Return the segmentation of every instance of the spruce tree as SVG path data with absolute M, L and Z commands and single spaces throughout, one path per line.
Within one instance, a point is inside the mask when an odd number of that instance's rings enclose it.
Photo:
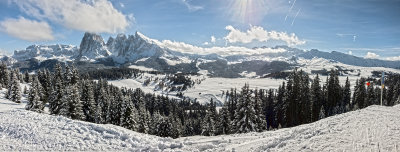
M 128 103 L 127 102 L 125 110 L 123 112 L 121 119 L 121 126 L 128 129 L 135 131 L 139 130 L 138 129 L 137 122 L 136 114 L 137 115 L 136 111 L 136 107 L 135 109 L 134 106 Z
M 83 105 L 82 109 L 85 117 L 85 120 L 91 122 L 95 122 L 95 115 L 97 107 L 94 99 L 94 95 L 93 84 L 89 81 L 82 81 L 84 82 L 83 84 L 84 86 L 82 90 L 82 99 Z M 118 123 L 117 125 L 119 125 Z
M 63 92 L 65 86 L 63 82 L 62 69 L 60 64 L 56 64 L 55 68 L 54 72 L 55 71 L 51 89 L 51 93 L 49 101 L 49 106 L 50 114 L 56 114 L 56 115 L 60 113 L 60 109 L 63 102 L 61 101 L 65 93 Z
M 208 136 L 214 136 L 216 131 L 215 120 L 215 109 L 213 100 L 211 99 L 209 106 L 208 104 L 208 109 L 205 117 L 203 118 L 202 123 L 202 131 L 201 135 Z
M 343 99 L 341 97 L 341 87 L 339 83 L 338 74 L 339 73 L 335 70 L 331 69 L 330 76 L 329 74 L 329 79 L 327 85 L 327 107 L 324 107 L 327 109 L 326 114 L 328 116 L 334 115 L 336 114 L 334 110 L 338 105 L 341 101 L 339 100 Z
M 342 97 L 341 110 L 342 113 L 346 112 L 350 110 L 351 99 L 351 95 L 350 82 L 347 76 L 346 80 L 345 85 L 343 89 Z
M 300 122 L 301 124 L 308 123 L 312 122 L 312 115 L 311 104 L 310 99 L 311 101 L 310 92 L 309 81 L 309 77 L 307 74 L 302 71 L 300 72 L 301 78 L 301 84 L 300 105 L 300 109 L 301 109 L 299 114 L 300 118 Z
M 235 114 L 235 118 L 233 122 L 235 124 L 234 127 L 236 128 L 233 128 L 235 133 L 244 133 L 254 131 L 260 131 L 263 129 L 256 125 L 256 124 L 261 118 L 257 116 L 254 107 L 254 103 L 252 100 L 251 92 L 247 83 L 242 89 L 241 94 L 239 98 L 240 98 L 237 104 L 237 108 Z
M 286 106 L 285 100 L 285 96 L 286 90 L 285 92 L 286 87 L 285 86 L 285 82 L 283 82 L 281 86 L 279 86 L 277 93 L 276 101 L 277 101 L 275 108 L 276 114 L 276 118 L 278 126 L 286 126 L 285 118 L 286 118 L 285 114 Z
M 42 101 L 40 101 L 39 91 L 38 91 L 40 87 L 40 84 L 37 78 L 38 77 L 34 77 L 31 87 L 29 91 L 28 98 L 28 102 L 25 108 L 27 110 L 29 110 L 37 112 L 42 113 L 44 109 L 44 105 Z
M 263 103 L 265 103 L 264 110 L 265 117 L 266 122 L 266 126 L 262 126 L 265 127 L 268 129 L 275 127 L 275 121 L 274 100 L 274 93 L 272 89 L 269 89 L 268 92 L 267 96 L 267 100 Z M 264 122 L 261 123 L 264 123 L 265 121 Z
M 77 85 L 73 85 L 71 86 L 70 87 L 71 91 L 70 92 L 71 94 L 69 95 L 70 109 L 70 116 L 72 119 L 83 120 L 84 120 L 85 117 L 83 111 L 82 106 L 83 106 L 81 101 L 80 100 L 80 94 Z
M 21 92 L 20 85 L 19 81 L 17 77 L 17 73 L 15 72 L 13 72 L 12 75 L 11 84 L 9 88 L 10 90 L 9 92 L 10 96 L 9 94 L 9 99 L 13 101 L 13 102 L 20 103 L 21 103 Z
M 321 108 L 323 104 L 322 102 L 323 100 L 323 94 L 322 89 L 320 85 L 320 80 L 318 74 L 314 79 L 311 86 L 311 94 L 312 112 L 312 121 L 316 121 L 319 120 L 319 116 Z
M 367 95 L 366 93 L 365 82 L 366 82 L 365 78 L 360 78 L 362 79 L 358 80 L 358 84 L 356 85 L 354 90 L 355 90 L 353 95 L 354 100 L 352 101 L 357 105 L 355 105 L 356 107 L 354 108 L 359 109 L 357 108 L 361 109 L 365 107 L 366 107 L 367 103 L 366 105 L 365 99 Z
M 149 132 L 150 126 L 149 128 L 150 113 L 145 109 L 144 104 L 141 104 L 140 106 L 138 115 L 137 120 L 137 131 L 141 133 L 147 133 L 145 134 L 149 133 Z
M 31 82 L 31 78 L 28 72 L 29 71 L 25 71 L 24 76 L 24 80 L 26 83 L 30 83 Z
M 219 121 L 218 121 L 219 123 L 217 128 L 218 132 L 218 134 L 226 134 L 230 133 L 231 125 L 230 127 L 231 121 L 229 116 L 228 107 L 225 103 L 224 105 L 220 110 Z M 192 127 L 191 125 L 190 127 Z

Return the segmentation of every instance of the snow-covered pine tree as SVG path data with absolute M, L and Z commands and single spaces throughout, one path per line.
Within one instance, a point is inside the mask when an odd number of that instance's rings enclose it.
M 255 89 L 254 92 L 255 95 L 253 101 L 254 99 L 254 104 L 255 114 L 257 117 L 256 122 L 257 128 L 261 128 L 262 130 L 266 129 L 267 123 L 266 118 L 263 111 L 262 99 L 263 97 L 264 91 L 260 89 L 260 90 Z M 276 122 L 275 117 L 271 118 L 275 122 Z M 272 111 L 274 111 L 273 108 Z
M 254 131 L 261 131 L 262 129 L 257 127 L 256 123 L 259 118 L 255 113 L 254 104 L 252 100 L 251 92 L 248 84 L 244 84 L 246 85 L 242 88 L 241 94 L 239 98 L 239 100 L 237 104 L 237 108 L 235 114 L 235 118 L 233 122 L 235 125 L 236 123 L 234 130 L 235 133 L 244 133 Z
M 183 130 L 183 136 L 191 136 L 195 135 L 194 131 L 193 124 L 194 121 L 191 119 L 186 119 Z
M 375 104 L 377 99 L 375 95 L 376 95 L 375 92 L 375 88 L 373 83 L 370 83 L 370 84 L 367 88 L 366 104 L 366 106 L 365 107 Z
M 24 76 L 24 80 L 26 83 L 30 83 L 31 81 L 31 77 L 28 72 L 29 71 L 25 71 Z
M 170 137 L 172 132 L 172 125 L 169 117 L 167 117 L 163 116 L 157 124 L 157 126 L 158 130 L 156 135 L 162 137 Z
M 176 138 L 180 137 L 182 133 L 183 128 L 181 122 L 180 118 L 179 118 L 175 116 L 170 116 L 168 121 L 170 122 L 171 126 L 170 132 L 171 130 L 169 137 Z
M 37 112 L 42 113 L 44 109 L 44 105 L 42 101 L 40 101 L 40 98 L 38 89 L 40 88 L 40 84 L 37 78 L 38 77 L 34 77 L 32 82 L 31 85 L 28 96 L 28 102 L 25 108 L 28 110 L 34 111 Z
M 330 116 L 335 115 L 334 110 L 336 106 L 338 106 L 342 99 L 341 94 L 342 96 L 341 88 L 338 77 L 338 71 L 336 70 L 331 69 L 330 76 L 329 74 L 329 79 L 327 85 L 327 107 L 324 107 L 327 109 L 326 114 L 326 116 Z
M 65 87 L 63 82 L 62 69 L 60 64 L 56 64 L 54 71 L 55 71 L 54 76 L 51 87 L 51 93 L 49 99 L 49 108 L 50 114 L 56 114 L 56 115 L 60 113 L 60 109 L 63 102 L 61 101 L 63 97 L 64 93 L 64 91 L 63 93 Z
M 95 122 L 95 115 L 97 107 L 94 98 L 94 94 L 93 85 L 91 81 L 89 81 L 85 80 L 84 82 L 83 80 L 82 97 L 81 97 L 83 104 L 82 102 L 83 106 L 82 108 L 85 118 L 85 120 L 91 122 Z
M 218 134 L 229 134 L 231 129 L 231 122 L 228 109 L 228 105 L 226 101 L 225 103 L 221 109 L 220 108 L 219 114 L 220 112 L 219 116 L 218 127 L 217 125 Z
M 71 106 L 71 100 L 70 96 L 72 92 L 72 90 L 70 86 L 67 86 L 63 88 L 62 93 L 63 93 L 60 102 L 61 103 L 59 107 L 59 111 L 57 115 L 61 115 L 68 118 L 71 118 L 70 108 Z
M 366 103 L 365 98 L 367 96 L 366 91 L 365 85 L 366 81 L 365 78 L 360 78 L 358 81 L 358 85 L 357 83 L 355 87 L 354 91 L 355 90 L 353 95 L 354 97 L 352 98 L 354 98 L 353 102 L 356 104 L 356 108 L 362 109 L 362 108 L 366 107 Z
M 264 116 L 265 114 L 266 125 L 264 126 L 263 127 L 267 129 L 272 128 L 274 121 L 275 117 L 274 106 L 275 108 L 274 101 L 274 93 L 272 89 L 268 89 L 265 95 L 266 97 L 264 101 L 262 102 L 264 103 L 263 110 Z
M 285 105 L 286 119 L 286 127 L 290 127 L 294 126 L 299 125 L 299 121 L 298 117 L 299 111 L 299 99 L 301 90 L 300 89 L 300 79 L 298 75 L 299 75 L 296 68 L 289 76 L 287 83 L 287 86 L 285 98 L 285 103 L 288 105 Z
M 124 111 L 123 112 L 121 119 L 121 126 L 128 129 L 135 131 L 139 130 L 138 129 L 137 124 L 137 114 L 136 109 L 132 104 L 128 103 L 126 103 L 126 107 Z
M 351 94 L 350 83 L 348 78 L 347 76 L 344 88 L 342 89 L 343 91 L 342 96 L 343 100 L 342 98 L 341 108 L 339 109 L 341 109 L 341 113 L 344 113 L 350 110 L 351 98 Z
M 284 83 L 283 81 L 281 86 L 279 86 L 277 93 L 277 98 L 276 96 L 277 103 L 275 107 L 276 114 L 276 118 L 278 126 L 279 128 L 279 124 L 281 127 L 286 125 L 285 120 L 286 116 L 285 115 L 286 110 L 285 95 L 286 91 L 285 82 Z
M 393 105 L 397 105 L 399 103 L 400 93 L 400 81 L 396 81 L 398 82 L 393 86 L 393 94 L 391 98 L 392 98 L 391 101 Z
M 65 86 L 72 84 L 71 83 L 71 81 L 72 73 L 70 68 L 67 64 L 65 67 L 65 71 L 63 75 L 64 81 L 63 81 Z
M 82 106 L 83 106 L 81 101 L 80 100 L 80 92 L 79 92 L 77 84 L 73 85 L 68 88 L 71 89 L 69 97 L 70 106 L 69 109 L 70 116 L 72 119 L 83 120 L 84 120 L 85 116 L 83 112 Z
M 78 84 L 78 83 L 80 79 L 78 71 L 74 66 L 71 66 L 71 72 L 70 79 L 70 83 L 74 85 L 74 84 Z
M 300 72 L 301 80 L 301 84 L 300 105 L 300 113 L 299 115 L 301 116 L 300 121 L 301 124 L 309 123 L 312 122 L 312 115 L 311 104 L 310 99 L 311 101 L 310 93 L 309 78 L 308 74 L 307 74 L 301 70 Z
M 99 94 L 97 104 L 97 108 L 101 108 L 97 110 L 100 110 L 101 112 L 101 120 L 103 120 L 99 123 L 108 123 L 109 119 L 109 109 L 110 103 L 108 94 L 105 87 L 104 86 L 100 84 Z
M 205 116 L 202 121 L 202 131 L 201 135 L 208 136 L 214 136 L 216 132 L 215 119 L 215 109 L 213 100 L 211 98 L 210 104 L 208 106 L 207 112 Z
M 12 101 L 17 103 L 21 103 L 21 94 L 20 83 L 17 77 L 17 73 L 15 72 L 13 72 L 12 75 L 11 84 L 9 88 L 10 89 L 9 93 L 10 91 L 9 99 L 12 100 Z
M 318 73 L 312 82 L 311 87 L 311 95 L 312 113 L 312 120 L 313 122 L 319 120 L 319 115 L 321 108 L 323 104 L 322 102 L 323 100 L 323 94 L 322 89 L 320 85 L 320 81 Z
M 144 103 L 141 103 L 139 107 L 139 110 L 137 120 L 138 118 L 137 123 L 137 129 L 138 129 L 137 131 L 141 133 L 147 133 L 145 134 L 149 133 L 149 127 L 150 129 L 149 125 L 150 115 L 149 111 L 147 111 L 144 105 Z
M 149 127 L 149 134 L 155 135 L 159 135 L 158 134 L 160 128 L 157 127 L 159 127 L 158 125 L 162 119 L 162 117 L 158 111 L 155 111 L 152 116 L 151 119 Z
M 3 62 L 1 62 L 0 67 L 0 88 L 5 88 L 9 85 L 7 85 L 8 81 L 9 73 L 8 75 L 8 70 L 6 64 Z

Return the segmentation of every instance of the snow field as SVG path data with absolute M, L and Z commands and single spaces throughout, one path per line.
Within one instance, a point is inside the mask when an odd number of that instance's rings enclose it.
M 274 151 L 362 151 L 391 151 L 396 152 L 400 150 L 400 105 L 393 107 L 371 106 L 365 109 L 334 116 L 309 124 L 302 125 L 297 127 L 280 129 L 275 131 L 267 131 L 260 133 L 251 132 L 253 133 L 228 135 L 209 137 L 200 136 L 179 138 L 186 146 L 182 147 L 184 151 Z

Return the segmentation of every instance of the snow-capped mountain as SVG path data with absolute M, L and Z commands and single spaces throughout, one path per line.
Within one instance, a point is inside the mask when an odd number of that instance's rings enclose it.
M 393 61 L 374 59 L 369 59 L 358 57 L 343 53 L 335 51 L 330 52 L 324 52 L 314 49 L 299 55 L 299 57 L 303 57 L 307 59 L 311 59 L 317 57 L 335 61 L 350 65 L 360 66 L 367 67 L 384 67 L 400 69 L 400 61 Z
M 77 55 L 78 48 L 76 46 L 70 45 L 65 45 L 58 44 L 54 45 L 32 45 L 28 47 L 24 50 L 18 50 L 14 51 L 12 58 L 17 59 L 15 60 L 22 61 L 27 60 L 33 58 L 35 58 L 39 60 L 56 59 L 61 60 L 68 60 L 72 57 L 76 55 Z
M 137 31 L 134 35 L 118 34 L 115 38 L 110 37 L 106 44 L 100 35 L 92 33 L 85 33 L 79 46 L 67 45 L 34 45 L 30 46 L 24 50 L 17 50 L 12 57 L 3 57 L 3 61 L 10 63 L 21 62 L 34 58 L 33 62 L 42 62 L 50 59 L 61 62 L 66 62 L 83 61 L 89 64 L 107 64 L 107 66 L 136 65 L 142 66 L 164 72 L 173 73 L 177 72 L 190 73 L 195 73 L 205 69 L 209 75 L 221 77 L 241 77 L 241 72 L 250 73 L 255 72 L 259 77 L 269 73 L 278 72 L 291 69 L 295 67 L 302 66 L 303 59 L 310 60 L 317 58 L 327 59 L 331 64 L 340 63 L 362 67 L 375 67 L 400 68 L 400 61 L 390 61 L 374 59 L 367 59 L 333 51 L 331 53 L 319 51 L 314 49 L 309 51 L 285 46 L 278 46 L 270 48 L 264 46 L 251 49 L 238 47 L 224 47 L 205 48 L 197 47 L 182 43 L 167 41 L 160 41 L 149 38 Z M 34 67 L 24 67 L 29 70 L 34 70 Z
M 160 47 L 142 34 L 136 31 L 135 35 L 129 35 L 127 38 L 125 34 L 120 34 L 115 38 L 110 37 L 108 41 L 107 42 L 107 46 L 110 51 L 112 53 L 114 60 L 115 61 L 121 64 L 124 63 L 138 60 L 139 59 L 147 57 L 160 57 L 163 55 L 165 55 L 168 50 Z
M 93 33 L 90 33 L 86 32 L 81 42 L 79 50 L 79 54 L 76 57 L 77 60 L 90 60 L 107 57 L 111 55 L 111 54 L 108 50 L 108 49 L 101 36 Z

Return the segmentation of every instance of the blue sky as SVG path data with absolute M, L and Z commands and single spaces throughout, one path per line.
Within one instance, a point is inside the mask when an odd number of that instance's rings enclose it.
M 324 51 L 338 51 L 364 57 L 369 53 L 368 57 L 375 58 L 400 57 L 400 0 L 332 0 L 328 1 L 314 0 L 292 0 L 288 1 L 276 0 L 107 0 L 61 0 L 57 1 L 49 0 L 2 0 L 0 4 L 0 49 L 10 53 L 16 49 L 23 49 L 32 44 L 69 44 L 78 45 L 85 31 L 100 33 L 106 41 L 109 36 L 114 36 L 119 33 L 133 34 L 138 31 L 151 38 L 159 40 L 170 40 L 202 47 L 209 47 L 242 46 L 246 47 L 286 45 L 303 49 L 311 49 L 315 48 Z

